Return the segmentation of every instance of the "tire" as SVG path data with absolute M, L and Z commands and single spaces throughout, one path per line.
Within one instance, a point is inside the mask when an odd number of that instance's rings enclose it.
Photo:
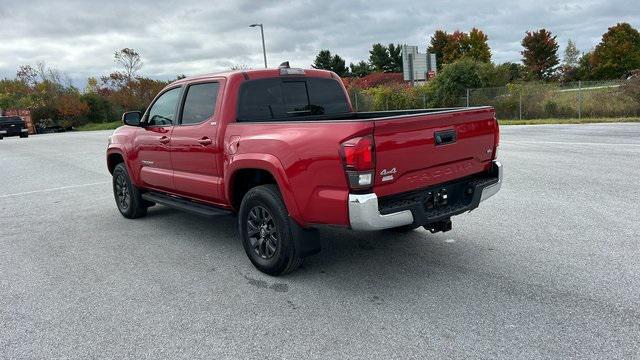
M 19 137 L 22 138 L 28 138 L 28 134 L 20 134 Z
M 113 173 L 113 188 L 114 196 L 118 209 L 123 216 L 130 219 L 140 218 L 146 215 L 148 206 L 146 206 L 144 201 L 141 196 L 139 189 L 132 184 L 124 163 L 120 163 L 115 166 Z
M 239 229 L 245 251 L 250 260 L 257 269 L 269 275 L 275 276 L 290 273 L 299 267 L 303 260 L 296 248 L 293 236 L 291 220 L 280 193 L 276 185 L 269 184 L 255 187 L 249 190 L 242 200 L 239 212 Z

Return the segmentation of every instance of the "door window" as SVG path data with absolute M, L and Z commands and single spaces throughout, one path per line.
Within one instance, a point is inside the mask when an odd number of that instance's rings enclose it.
M 203 83 L 189 86 L 183 107 L 181 123 L 185 125 L 201 123 L 214 115 L 217 96 L 219 88 L 219 83 Z
M 175 120 L 175 115 L 180 93 L 180 87 L 169 90 L 164 93 L 154 102 L 149 111 L 148 119 L 147 121 L 149 125 L 164 126 L 172 125 Z

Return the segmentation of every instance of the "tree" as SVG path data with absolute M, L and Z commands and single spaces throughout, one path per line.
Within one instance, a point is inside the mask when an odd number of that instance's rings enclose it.
M 402 49 L 401 45 L 395 45 L 391 42 L 388 46 L 388 51 L 390 60 L 389 65 L 388 72 L 402 72 L 403 70 Z
M 27 85 L 32 86 L 36 84 L 37 82 L 38 75 L 35 69 L 29 65 L 21 65 L 18 70 L 16 74 L 16 78 L 20 81 Z
M 511 83 L 515 81 L 522 80 L 524 77 L 526 69 L 525 70 L 524 66 L 518 63 L 508 62 L 500 64 L 496 67 L 498 71 L 503 73 L 506 81 L 506 83 Z
M 508 75 L 504 67 L 496 66 L 492 63 L 479 61 L 469 58 L 464 58 L 451 64 L 445 64 L 442 69 L 435 78 L 427 83 L 427 92 L 431 93 L 429 106 L 434 107 L 442 107 L 461 106 L 467 89 L 504 86 L 508 81 Z
M 243 64 L 234 64 L 229 67 L 229 70 L 241 70 L 243 71 L 251 69 L 251 67 L 247 65 Z M 182 78 L 186 77 L 185 75 L 181 74 L 182 75 L 178 75 L 177 80 L 181 79 L 180 76 L 185 76 Z
M 360 62 L 356 64 L 350 63 L 349 67 L 352 74 L 357 77 L 363 77 L 369 75 L 372 71 L 371 66 L 365 61 L 360 61 Z
M 491 62 L 491 52 L 490 48 L 488 44 L 488 36 L 480 30 L 476 28 L 472 28 L 467 38 L 466 37 L 467 44 L 465 47 L 466 52 L 464 56 L 468 57 L 481 62 Z
M 70 92 L 70 93 L 60 96 L 57 106 L 57 110 L 60 115 L 64 121 L 63 126 L 78 125 L 77 118 L 89 112 L 89 106 L 85 103 L 81 101 L 79 94 Z
M 565 47 L 564 56 L 564 65 L 570 67 L 576 67 L 578 64 L 580 53 L 575 44 L 572 40 L 568 40 L 568 43 L 566 49 Z
M 369 61 L 374 70 L 375 71 L 384 72 L 389 70 L 391 63 L 391 59 L 387 47 L 379 43 L 375 43 L 377 44 L 373 44 L 372 48 L 369 52 L 370 54 Z
M 450 40 L 449 36 L 446 32 L 441 30 L 437 30 L 431 38 L 430 43 L 428 47 L 428 52 L 436 55 L 436 63 L 438 72 L 442 68 L 445 49 L 447 48 Z
M 335 54 L 331 57 L 330 65 L 331 63 L 331 68 L 330 70 L 334 72 L 338 75 L 341 76 L 345 76 L 348 72 L 348 70 L 345 63 L 345 60 L 340 57 L 339 55 Z
M 321 50 L 316 56 L 314 63 L 311 67 L 318 69 L 322 69 L 332 71 L 341 76 L 346 75 L 348 71 L 346 67 L 345 60 L 336 54 L 333 56 L 329 50 Z
M 140 55 L 135 50 L 128 48 L 124 48 L 119 51 L 115 51 L 114 56 L 115 62 L 122 67 L 125 76 L 130 82 L 135 76 L 137 71 L 141 69 L 143 63 Z
M 469 50 L 467 49 L 468 43 L 468 35 L 463 32 L 455 30 L 455 32 L 449 35 L 449 40 L 444 50 L 443 58 L 442 60 L 443 64 L 448 64 L 453 63 L 458 60 L 462 58 L 464 54 Z
M 488 42 L 488 36 L 483 32 L 475 27 L 468 34 L 457 30 L 450 34 L 441 30 L 436 31 L 432 37 L 428 49 L 429 53 L 433 53 L 436 55 L 437 69 L 440 70 L 444 64 L 449 64 L 457 61 L 463 58 L 470 58 L 477 61 L 484 62 L 491 62 L 491 51 Z
M 97 93 L 99 89 L 98 82 L 98 80 L 94 77 L 89 77 L 87 80 L 87 84 L 85 88 L 85 93 Z
M 328 50 L 321 50 L 316 56 L 316 57 L 312 66 L 313 68 L 318 69 L 331 70 L 331 62 L 332 56 L 330 51 Z
M 591 61 L 592 53 L 585 53 L 580 57 L 578 61 L 578 65 L 575 70 L 574 76 L 574 80 L 589 80 L 593 79 L 593 75 L 594 71 Z
M 113 121 L 116 116 L 113 111 L 111 103 L 103 96 L 96 92 L 88 92 L 80 96 L 80 100 L 87 105 L 88 109 L 86 115 L 86 120 L 93 123 Z
M 556 36 L 553 36 L 552 33 L 545 29 L 540 29 L 539 31 L 527 32 L 521 43 L 524 48 L 522 52 L 523 58 L 523 63 L 533 77 L 539 80 L 547 79 L 551 78 L 559 62 L 557 52 L 559 47 L 556 40 Z
M 464 95 L 467 88 L 478 88 L 496 85 L 486 79 L 490 73 L 489 69 L 484 69 L 488 67 L 494 67 L 489 63 L 482 63 L 468 58 L 462 59 L 454 63 L 444 65 L 442 69 L 439 73 L 428 85 L 433 90 L 432 101 L 432 106 L 460 106 L 460 100 Z
M 575 80 L 576 76 L 576 70 L 578 66 L 580 56 L 580 52 L 573 41 L 569 40 L 567 45 L 564 51 L 564 55 L 562 69 L 562 75 L 563 81 L 571 81 Z
M 607 32 L 603 34 L 601 42 L 596 46 L 590 59 L 591 64 L 593 67 L 594 77 L 598 79 L 612 79 L 619 78 L 628 74 L 632 70 L 640 68 L 640 33 L 628 23 L 620 23 L 609 28 Z

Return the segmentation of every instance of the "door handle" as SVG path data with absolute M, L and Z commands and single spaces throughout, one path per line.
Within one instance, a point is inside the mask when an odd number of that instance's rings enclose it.
M 170 138 L 166 136 L 162 136 L 159 138 L 159 142 L 163 144 L 166 144 L 170 142 Z
M 212 144 L 212 140 L 211 139 L 207 137 L 203 137 L 203 138 L 197 140 L 199 144 L 203 145 L 204 146 L 210 145 Z

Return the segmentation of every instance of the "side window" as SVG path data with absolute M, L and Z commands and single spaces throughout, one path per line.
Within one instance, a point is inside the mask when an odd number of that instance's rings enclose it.
M 201 84 L 196 84 L 189 86 L 187 92 L 182 113 L 182 124 L 196 124 L 204 121 L 214 115 L 216 102 L 219 88 L 219 83 L 205 83 Z
M 178 87 L 170 90 L 161 95 L 153 104 L 149 110 L 147 121 L 149 125 L 155 125 L 159 126 L 172 125 L 175 121 L 175 113 L 180 93 L 180 88 Z

